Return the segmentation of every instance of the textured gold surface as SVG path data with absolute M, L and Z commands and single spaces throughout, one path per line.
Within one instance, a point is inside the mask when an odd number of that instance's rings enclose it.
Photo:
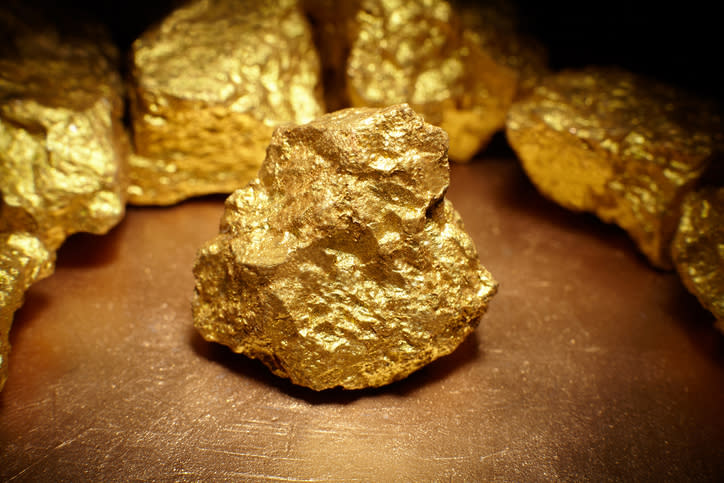
M 537 55 L 533 49 L 525 48 L 516 35 L 512 22 L 506 23 L 504 15 L 475 7 L 457 8 L 444 0 L 416 0 L 405 2 L 390 0 L 364 0 L 356 17 L 347 66 L 347 93 L 353 106 L 383 106 L 407 101 L 430 122 L 444 128 L 450 135 L 450 160 L 465 162 L 486 145 L 494 133 L 504 127 L 506 114 L 516 92 L 519 77 L 525 78 L 528 85 L 534 82 L 531 65 L 544 64 L 543 60 L 536 60 L 531 64 L 526 60 Z M 525 75 L 518 72 L 525 67 Z
M 531 95 L 512 107 L 507 122 L 507 136 L 528 175 L 542 194 L 569 209 L 594 212 L 604 221 L 614 222 L 626 230 L 653 265 L 662 268 L 671 268 L 669 244 L 678 223 L 680 201 L 710 166 L 714 158 L 721 154 L 721 121 L 709 105 L 668 87 L 620 70 L 591 68 L 579 71 L 566 71 L 547 78 Z
M 76 28 L 69 22 L 63 24 L 67 31 L 60 32 L 37 17 L 25 18 L 36 13 L 0 7 L 0 25 L 9 35 L 0 50 L 0 232 L 25 231 L 37 234 L 50 250 L 55 250 L 70 233 L 78 232 L 105 233 L 123 217 L 125 204 L 124 163 L 126 145 L 120 119 L 122 114 L 121 85 L 116 69 L 117 53 L 103 31 L 86 22 Z
M 195 326 L 207 340 L 219 342 L 265 363 L 275 374 L 316 390 L 340 386 L 351 389 L 384 385 L 404 377 L 433 360 L 453 351 L 476 327 L 498 285 L 480 264 L 473 242 L 464 230 L 460 218 L 444 195 L 449 183 L 446 133 L 426 123 L 405 104 L 382 109 L 354 108 L 326 115 L 307 125 L 277 129 L 257 179 L 228 198 L 219 236 L 201 248 L 194 269 L 196 288 L 193 304 Z
M 683 204 L 680 223 L 672 244 L 672 257 L 676 268 L 687 289 L 697 297 L 704 307 L 711 311 L 718 320 L 718 327 L 724 332 L 724 188 L 707 188 L 688 195 Z
M 213 196 L 164 209 L 130 209 L 121 228 L 104 237 L 75 236 L 64 245 L 55 275 L 32 287 L 13 327 L 10 378 L 0 397 L 0 481 L 79 481 L 92 474 L 95 481 L 164 480 L 187 481 L 421 481 L 719 481 L 724 473 L 724 371 L 721 336 L 706 323 L 713 317 L 684 289 L 677 275 L 652 270 L 640 261 L 622 231 L 543 202 L 512 158 L 487 158 L 472 163 L 451 165 L 451 185 L 446 194 L 461 215 L 483 261 L 502 285 L 480 327 L 453 352 L 394 384 L 373 390 L 312 392 L 272 375 L 263 365 L 216 344 L 206 343 L 194 330 L 188 299 L 195 283 L 190 268 L 199 246 L 216 235 L 223 201 Z
M 156 27 L 146 32 L 134 43 L 132 51 L 132 114 L 136 155 L 131 157 L 129 200 L 139 204 L 170 204 L 195 195 L 231 191 L 242 186 L 256 175 L 275 126 L 287 122 L 307 122 L 323 112 L 319 63 L 308 24 L 295 0 L 276 0 L 267 2 L 223 0 L 196 0 L 174 11 Z
M 35 282 L 52 274 L 55 257 L 54 252 L 48 250 L 39 239 L 32 235 L 25 233 L 2 233 L 0 237 L 0 392 L 3 388 L 7 378 L 8 356 L 10 351 L 9 334 L 13 319 L 14 312 L 22 305 L 25 291 Z

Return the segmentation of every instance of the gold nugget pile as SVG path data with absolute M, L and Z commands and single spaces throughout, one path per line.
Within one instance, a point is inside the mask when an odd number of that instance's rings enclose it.
M 264 362 L 275 374 L 318 391 L 339 386 L 348 389 L 381 386 L 402 378 L 435 359 L 452 352 L 477 325 L 498 285 L 480 264 L 472 239 L 464 230 L 459 216 L 444 196 L 449 183 L 446 132 L 427 123 L 405 104 L 382 109 L 352 108 L 328 114 L 308 124 L 276 129 L 257 179 L 228 197 L 219 235 L 201 248 L 193 271 L 196 279 L 193 313 L 195 326 L 207 340 L 223 343 L 236 351 Z
M 200 194 L 236 192 L 228 201 L 221 235 L 203 249 L 196 265 L 195 323 L 204 336 L 265 362 L 275 373 L 316 389 L 338 386 L 356 388 L 385 384 L 454 349 L 475 324 L 495 290 L 455 212 L 442 196 L 447 184 L 447 160 L 468 162 L 503 128 L 528 175 L 543 195 L 572 210 L 590 212 L 625 229 L 654 267 L 677 270 L 686 286 L 724 324 L 722 197 L 723 122 L 713 106 L 665 86 L 621 70 L 593 68 L 550 73 L 544 47 L 519 33 L 515 12 L 499 0 L 483 4 L 449 0 L 190 0 L 139 36 L 130 48 L 125 86 L 121 78 L 120 56 L 103 27 L 91 21 L 32 7 L 32 2 L 6 0 L 0 7 L 0 296 L 0 383 L 5 382 L 11 320 L 30 284 L 51 274 L 56 250 L 73 232 L 105 233 L 122 219 L 126 204 L 169 205 Z M 319 117 L 347 106 L 355 109 Z

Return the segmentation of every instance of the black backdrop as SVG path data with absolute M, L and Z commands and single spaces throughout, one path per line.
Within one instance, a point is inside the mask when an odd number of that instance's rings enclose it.
M 621 66 L 632 71 L 647 75 L 721 101 L 724 79 L 720 65 L 724 59 L 724 18 L 719 13 L 716 1 L 657 2 L 629 0 L 587 1 L 545 1 L 519 0 L 514 2 L 520 15 L 524 29 L 537 37 L 549 48 L 552 68 L 577 67 L 592 64 Z M 107 23 L 120 47 L 125 48 L 149 25 L 169 11 L 178 0 L 131 0 L 123 1 L 67 0 L 63 2 L 52 2 L 56 7 L 60 4 L 82 9 Z

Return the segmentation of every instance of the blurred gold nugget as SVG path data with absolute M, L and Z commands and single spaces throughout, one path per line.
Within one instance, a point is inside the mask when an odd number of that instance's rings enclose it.
M 10 351 L 9 334 L 13 319 L 14 312 L 20 308 L 23 303 L 25 291 L 35 282 L 52 274 L 55 255 L 53 251 L 49 251 L 37 237 L 27 233 L 2 233 L 0 237 L 0 391 L 2 390 L 7 379 L 8 357 Z
M 191 2 L 173 12 L 156 27 L 146 32 L 132 46 L 132 116 L 135 153 L 131 158 L 129 201 L 139 204 L 171 204 L 195 195 L 232 192 L 254 178 L 264 158 L 274 127 L 287 122 L 307 122 L 324 112 L 319 71 L 319 63 L 308 24 L 295 0 L 254 1 L 204 0 Z
M 449 181 L 446 133 L 429 124 L 406 105 L 382 109 L 353 108 L 326 115 L 306 125 L 277 129 L 257 179 L 228 197 L 219 235 L 200 250 L 194 268 L 196 286 L 193 307 L 194 324 L 205 339 L 225 344 L 233 350 L 263 361 L 275 374 L 316 390 L 340 386 L 349 390 L 384 385 L 404 377 L 437 358 L 452 352 L 476 327 L 498 285 L 481 265 L 472 240 L 464 230 L 460 217 L 444 197 Z
M 698 298 L 702 305 L 714 314 L 717 319 L 719 329 L 724 331 L 724 188 L 706 188 L 690 194 L 683 200 L 682 215 L 676 235 L 672 244 L 672 257 L 676 268 L 687 289 Z
M 678 223 L 682 198 L 691 191 L 722 151 L 721 120 L 711 106 L 674 89 L 618 69 L 590 68 L 576 71 L 565 71 L 549 77 L 527 97 L 512 106 L 507 123 L 507 137 L 529 177 L 543 195 L 571 210 L 593 212 L 606 222 L 614 222 L 626 230 L 654 266 L 671 269 L 670 244 Z
M 25 231 L 36 234 L 50 250 L 56 250 L 69 234 L 82 231 L 99 234 L 106 232 L 123 218 L 125 202 L 125 159 L 127 145 L 121 122 L 122 110 L 122 86 L 117 70 L 117 52 L 103 30 L 89 22 L 63 22 L 64 31 L 57 30 L 31 10 L 18 7 L 15 1 L 0 8 L 0 27 L 7 32 L 9 41 L 0 46 L 0 232 Z
M 350 36 L 350 53 L 346 64 L 347 92 L 352 106 L 383 106 L 406 101 L 430 122 L 445 129 L 450 135 L 450 160 L 466 162 L 488 143 L 493 134 L 504 127 L 506 114 L 523 77 L 529 85 L 534 82 L 532 72 L 546 62 L 535 57 L 543 52 L 526 46 L 514 29 L 514 23 L 492 9 L 459 6 L 443 0 L 361 0 Z
M 499 64 L 506 66 L 516 72 L 518 79 L 516 91 L 516 97 L 523 95 L 539 84 L 544 76 L 549 74 L 547 51 L 542 44 L 530 37 L 521 33 L 517 19 L 517 13 L 510 3 L 504 0 L 498 1 L 479 2 L 461 1 L 452 3 L 461 18 L 467 34 L 486 52 Z

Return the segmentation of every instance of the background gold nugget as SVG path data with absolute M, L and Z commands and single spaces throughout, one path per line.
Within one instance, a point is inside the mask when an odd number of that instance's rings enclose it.
M 516 93 L 523 67 L 526 79 L 534 79 L 530 65 L 545 64 L 537 59 L 538 52 L 523 46 L 515 31 L 513 23 L 493 10 L 483 10 L 479 6 L 463 8 L 442 0 L 400 2 L 387 0 L 363 0 L 360 5 L 351 34 L 349 58 L 346 65 L 347 93 L 352 106 L 383 106 L 407 101 L 430 122 L 445 129 L 450 135 L 450 160 L 467 162 L 489 141 L 493 134 L 504 127 L 506 114 Z
M 681 199 L 692 189 L 722 151 L 721 120 L 709 105 L 674 89 L 617 69 L 591 68 L 578 71 L 565 71 L 549 77 L 527 97 L 512 106 L 507 123 L 507 136 L 529 177 L 543 195 L 569 209 L 594 212 L 604 221 L 616 223 L 627 231 L 652 264 L 661 268 L 671 268 L 669 245 L 677 226 Z
M 292 382 L 318 390 L 340 386 L 349 389 L 381 386 L 402 378 L 435 359 L 451 352 L 475 329 L 498 285 L 481 265 L 471 238 L 464 230 L 459 216 L 444 196 L 449 183 L 446 133 L 428 124 L 405 104 L 384 109 L 352 108 L 323 116 L 306 125 L 277 129 L 257 180 L 228 197 L 219 235 L 200 249 L 194 269 L 196 288 L 193 303 L 194 324 L 206 340 L 220 342 L 245 355 L 261 360 L 277 375 L 290 378 Z
M 676 268 L 687 289 L 696 296 L 705 308 L 712 312 L 718 321 L 718 328 L 724 332 L 724 188 L 707 188 L 688 195 L 683 204 L 682 215 L 676 235 L 672 244 L 672 257 Z
M 121 125 L 122 105 L 120 77 L 116 70 L 117 52 L 104 31 L 93 23 L 71 24 L 61 32 L 38 16 L 37 12 L 11 6 L 0 7 L 0 28 L 6 29 L 9 39 L 0 49 L 0 231 L 26 231 L 36 234 L 51 251 L 57 249 L 69 234 L 81 231 L 99 234 L 105 233 L 123 217 L 126 189 L 124 176 L 126 141 Z
M 192 196 L 210 193 L 227 193 L 242 186 L 256 175 L 275 126 L 287 122 L 306 122 L 324 112 L 319 74 L 319 63 L 308 24 L 295 0 L 254 1 L 210 0 L 192 2 L 176 10 L 134 42 L 132 50 L 132 99 L 133 137 L 136 154 L 131 157 L 129 198 L 133 204 L 171 204 Z
M 13 319 L 13 314 L 22 305 L 25 292 L 35 282 L 52 274 L 55 257 L 54 252 L 48 250 L 38 238 L 27 233 L 2 233 L 0 237 L 0 392 L 3 388 L 7 378 L 8 357 L 10 350 L 10 346 L 8 338 Z

